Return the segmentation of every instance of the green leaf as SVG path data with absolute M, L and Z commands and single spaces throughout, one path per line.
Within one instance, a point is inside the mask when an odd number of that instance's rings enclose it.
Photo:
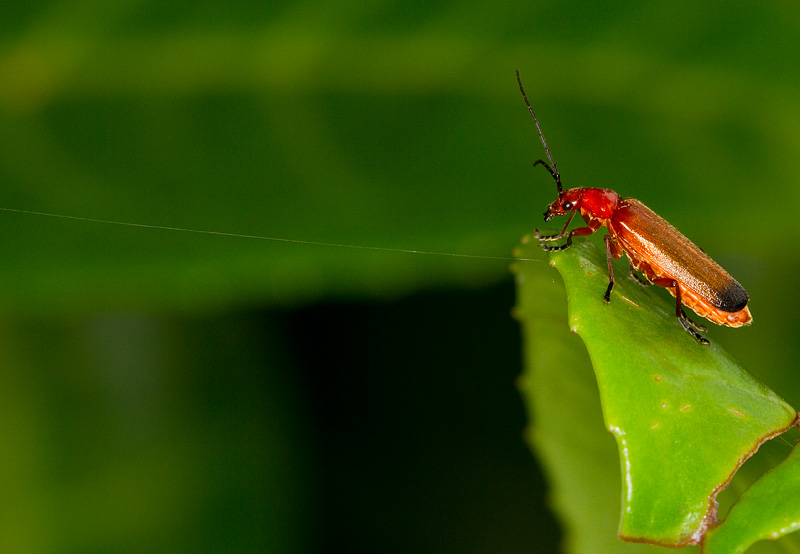
M 745 552 L 749 546 L 758 541 L 768 539 L 775 540 L 786 534 L 800 529 L 800 447 L 795 447 L 786 460 L 765 475 L 742 494 L 739 500 L 731 509 L 723 523 L 709 530 L 703 545 L 703 554 L 737 554 Z
M 519 262 L 514 266 L 517 276 L 519 297 L 514 316 L 524 322 L 522 326 L 526 370 L 517 383 L 525 399 L 531 424 L 526 431 L 526 437 L 548 476 L 550 506 L 558 515 L 565 529 L 563 552 L 578 554 L 621 554 L 664 553 L 661 547 L 627 543 L 616 539 L 620 484 L 617 453 L 613 439 L 603 429 L 601 408 L 595 379 L 589 357 L 579 338 L 567 332 L 566 319 L 566 296 L 563 282 L 544 263 Z M 543 254 L 529 251 L 539 258 Z
M 659 291 L 643 288 L 627 278 L 618 279 L 609 305 L 601 299 L 608 282 L 605 253 L 591 241 L 579 241 L 569 250 L 549 255 L 550 263 L 560 271 L 565 282 L 569 306 L 569 328 L 584 340 L 595 369 L 605 425 L 617 440 L 622 478 L 622 502 L 619 535 L 628 540 L 675 546 L 698 543 L 707 527 L 716 521 L 716 494 L 726 485 L 735 471 L 764 441 L 788 428 L 795 421 L 796 411 L 738 365 L 734 359 L 714 343 L 703 347 L 684 331 L 674 315 L 674 304 L 659 297 Z M 524 327 L 536 319 L 540 292 L 531 289 L 537 281 L 529 277 L 542 270 L 542 264 L 520 262 L 516 267 L 519 278 L 519 311 Z M 516 254 L 524 259 L 542 257 L 536 242 L 528 242 Z M 615 272 L 625 275 L 620 263 Z M 537 347 L 526 343 L 528 351 Z M 554 446 L 538 444 L 548 450 Z

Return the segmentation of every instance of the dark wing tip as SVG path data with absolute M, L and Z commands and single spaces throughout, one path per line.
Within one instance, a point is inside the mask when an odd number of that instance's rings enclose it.
M 736 280 L 731 280 L 730 284 L 721 292 L 716 302 L 712 303 L 720 310 L 731 313 L 737 312 L 745 308 L 749 300 L 749 297 L 745 289 Z

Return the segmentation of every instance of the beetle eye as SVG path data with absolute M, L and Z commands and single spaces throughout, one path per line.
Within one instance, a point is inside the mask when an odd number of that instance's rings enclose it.
M 567 211 L 572 210 L 573 206 L 573 203 L 568 201 L 562 204 L 562 208 Z

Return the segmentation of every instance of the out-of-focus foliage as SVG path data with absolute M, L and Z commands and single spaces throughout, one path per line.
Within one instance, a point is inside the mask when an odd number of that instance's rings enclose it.
M 799 233 L 794 223 L 800 114 L 798 9 L 790 4 L 758 5 L 744 2 L 512 3 L 214 2 L 74 1 L 18 2 L 4 6 L 0 29 L 0 207 L 116 221 L 312 241 L 505 257 L 555 194 L 549 177 L 529 164 L 543 154 L 516 87 L 513 70 L 518 67 L 567 185 L 605 185 L 646 202 L 706 249 L 749 289 L 756 324 L 745 330 L 716 330 L 710 334 L 792 404 L 799 404 L 791 364 L 798 357 L 794 297 Z M 509 451 L 475 437 L 500 436 L 515 445 L 522 419 L 497 428 L 487 423 L 514 400 L 485 396 L 486 382 L 464 378 L 464 390 L 432 386 L 426 399 L 462 423 L 477 413 L 455 397 L 487 401 L 470 434 L 432 433 L 386 376 L 385 352 L 416 352 L 404 367 L 408 380 L 444 374 L 489 377 L 508 387 L 518 365 L 516 330 L 507 317 L 512 298 L 505 261 L 357 250 L 149 229 L 0 211 L 0 300 L 5 441 L 2 550 L 32 552 L 155 550 L 270 551 L 323 548 L 376 551 L 379 537 L 416 537 L 404 550 L 465 550 L 498 552 L 497 537 L 525 538 L 522 528 L 557 539 L 556 527 L 523 510 L 542 503 L 539 495 L 510 502 L 504 492 L 536 490 L 509 486 L 532 474 L 503 467 Z M 311 407 L 334 399 L 306 392 L 325 375 L 360 376 L 359 398 L 360 416 L 346 422 L 354 435 L 331 433 L 332 417 Z M 397 339 L 420 321 L 437 322 L 432 331 L 474 329 L 481 350 L 452 364 L 458 341 L 438 345 Z M 394 314 L 376 325 L 351 326 L 349 304 L 335 304 L 326 325 L 314 325 L 317 304 L 332 302 L 366 302 L 365 314 Z M 377 457 L 379 424 L 389 418 L 402 441 Z M 318 446 L 327 436 L 358 437 L 363 450 Z M 406 312 L 408 303 L 384 304 L 423 291 L 428 310 Z M 432 293 L 447 290 L 460 293 L 459 310 Z M 484 301 L 483 320 L 464 317 Z

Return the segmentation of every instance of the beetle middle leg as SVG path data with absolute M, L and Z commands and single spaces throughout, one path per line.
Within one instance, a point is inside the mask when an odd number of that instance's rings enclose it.
M 612 260 L 615 259 L 619 259 L 622 255 L 622 251 L 617 244 L 615 239 L 609 235 L 607 235 L 603 238 L 606 245 L 606 249 L 609 277 L 609 283 L 603 298 L 606 303 L 610 303 L 610 296 L 615 283 Z
M 681 293 L 680 287 L 678 283 L 675 279 L 667 278 L 660 278 L 653 281 L 653 284 L 666 288 L 674 288 L 676 301 L 676 315 L 684 329 L 688 332 L 700 343 L 706 345 L 711 343 L 697 332 L 706 332 L 707 328 L 694 322 L 686 316 L 682 308 Z

